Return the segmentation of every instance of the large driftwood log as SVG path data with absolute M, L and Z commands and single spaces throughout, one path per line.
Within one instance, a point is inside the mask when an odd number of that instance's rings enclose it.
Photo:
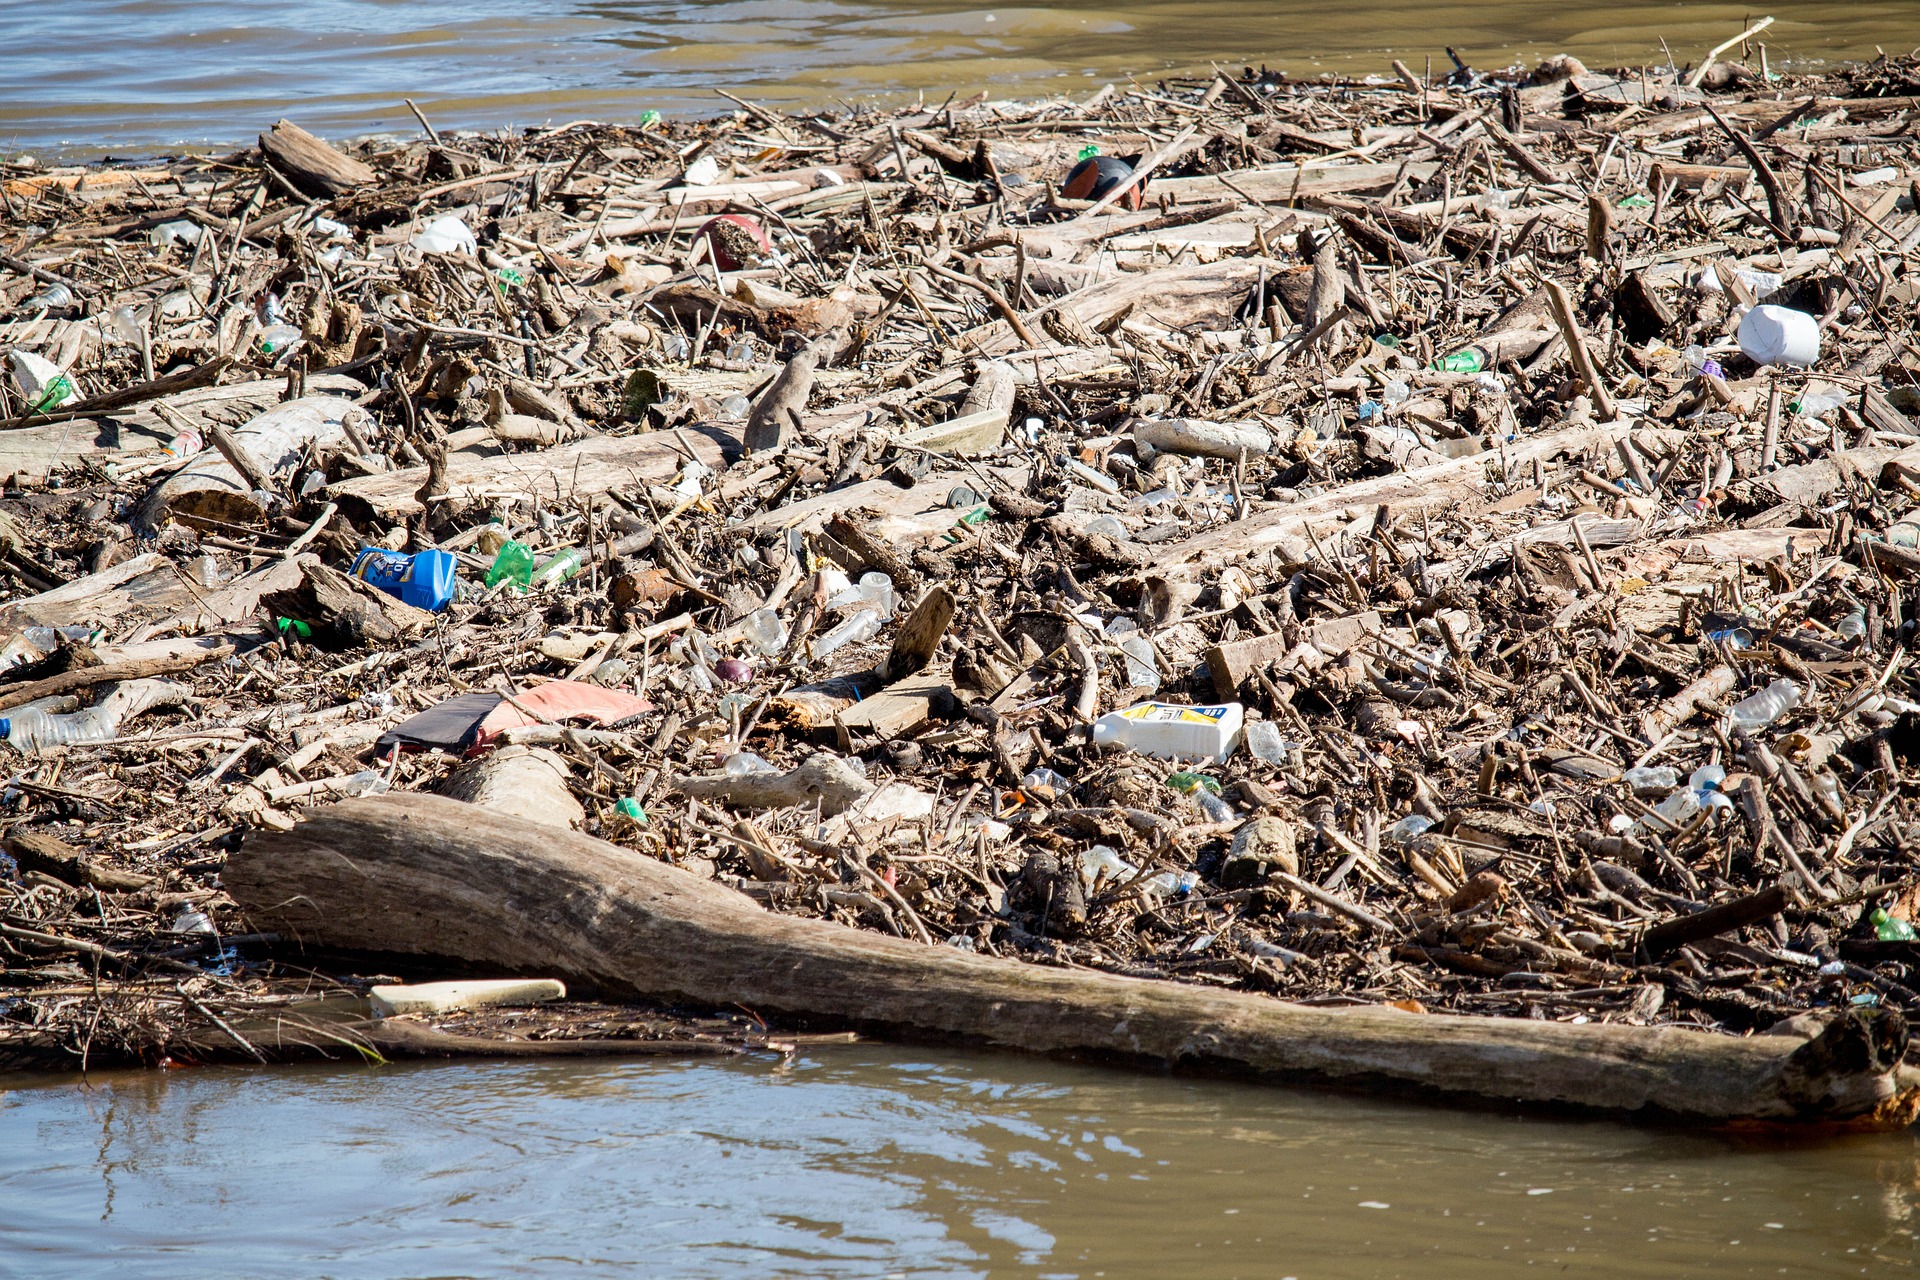
M 1091 1053 L 1352 1085 L 1383 1083 L 1450 1094 L 1721 1122 L 1810 1121 L 1888 1128 L 1908 1125 L 1920 1107 L 1920 1071 L 1899 1065 L 1906 1029 L 1895 1014 L 1844 1014 L 1813 1039 L 1790 1035 L 1735 1038 L 1688 1030 L 1422 1015 L 1381 1007 L 1311 1009 L 1264 997 L 1002 960 L 762 911 L 740 894 L 632 851 L 432 796 L 388 796 L 324 808 L 290 833 L 249 840 L 229 861 L 222 883 L 258 926 L 321 947 L 445 957 L 498 971 L 559 977 L 574 987 L 835 1020 L 906 1033 L 961 1035 L 1027 1051 Z
M 284 118 L 258 137 L 263 158 L 300 190 L 312 196 L 329 197 L 343 194 L 376 179 L 378 175 L 370 166 L 337 150 L 321 139 Z

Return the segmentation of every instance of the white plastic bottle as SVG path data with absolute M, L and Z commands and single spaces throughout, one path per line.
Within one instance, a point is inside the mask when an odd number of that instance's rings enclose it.
M 1239 742 L 1244 719 L 1244 707 L 1238 703 L 1196 706 L 1147 702 L 1103 715 L 1093 724 L 1093 740 L 1096 744 L 1129 747 L 1144 754 L 1166 758 L 1195 758 L 1224 759 Z

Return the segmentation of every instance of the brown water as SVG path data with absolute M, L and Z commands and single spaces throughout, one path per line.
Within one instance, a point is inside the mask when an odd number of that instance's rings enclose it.
M 352 1276 L 942 1277 L 955 1276 L 1497 1280 L 1507 1277 L 1901 1276 L 1920 1266 L 1920 1135 L 1910 1133 L 1789 1148 L 1595 1123 L 1525 1119 L 1218 1082 L 1168 1079 L 1012 1057 L 855 1046 L 819 1050 L 788 1065 L 767 1057 L 722 1064 L 587 1062 L 193 1071 L 52 1082 L 0 1092 L 0 1275 L 75 1278 Z
M 707 113 L 727 105 L 711 93 L 714 85 L 770 102 L 826 105 L 869 95 L 1089 92 L 1106 78 L 1260 62 L 1297 72 L 1385 72 L 1396 55 L 1421 70 L 1429 56 L 1444 70 L 1449 43 L 1482 68 L 1565 50 L 1601 65 L 1659 63 L 1665 46 L 1684 64 L 1766 12 L 1779 20 L 1764 37 L 1776 67 L 1920 46 L 1920 3 L 1915 0 L 1616 0 L 1594 6 L 1558 0 L 1182 0 L 1004 5 L 937 0 L 241 0 L 0 0 L 0 154 L 31 148 L 78 155 L 243 141 L 283 113 L 329 133 L 416 129 L 400 100 L 410 95 L 441 125 L 470 127 L 635 117 L 645 109 Z

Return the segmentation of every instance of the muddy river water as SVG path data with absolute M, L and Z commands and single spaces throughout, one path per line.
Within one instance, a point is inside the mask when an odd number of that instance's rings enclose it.
M 871 94 L 1088 93 L 1106 78 L 1261 63 L 1297 72 L 1388 72 L 1396 55 L 1422 71 L 1429 56 L 1444 70 L 1448 44 L 1482 68 L 1564 49 L 1605 66 L 1689 62 L 1763 12 L 1778 19 L 1764 38 L 1775 67 L 1920 46 L 1920 3 L 1910 0 L 1623 0 L 1591 5 L 1554 0 L 1109 0 L 1002 5 L 954 0 L 293 0 L 7 0 L 0 4 L 0 154 L 28 148 L 78 155 L 247 140 L 282 113 L 325 133 L 417 128 L 400 100 L 410 96 L 441 125 L 477 126 L 631 118 L 646 109 L 709 113 L 724 106 L 714 85 L 770 102 L 824 104 Z
M 1505 1277 L 1896 1276 L 1920 1266 L 1920 1133 L 1791 1145 L 1123 1072 L 1012 1056 L 859 1045 L 724 1062 L 581 1062 L 182 1071 L 8 1084 L 0 1096 L 0 1275 L 50 1277 L 580 1277 L 963 1276 L 1492 1280 Z

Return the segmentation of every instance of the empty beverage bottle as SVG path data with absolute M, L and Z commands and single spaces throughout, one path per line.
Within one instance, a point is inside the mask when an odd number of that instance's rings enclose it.
M 1780 679 L 1773 682 L 1765 689 L 1735 704 L 1730 711 L 1733 726 L 1740 730 L 1750 732 L 1771 724 L 1798 706 L 1802 696 L 1799 687 L 1790 680 Z
M 491 588 L 504 581 L 510 581 L 524 589 L 531 585 L 534 562 L 533 553 L 527 545 L 517 540 L 506 540 L 500 547 L 485 579 L 486 586 Z
M 366 546 L 351 564 L 350 574 L 414 607 L 436 612 L 448 607 L 458 586 L 458 562 L 449 552 L 430 550 L 410 555 Z
M 582 554 L 577 548 L 567 548 L 544 561 L 532 571 L 529 585 L 555 584 L 569 580 L 579 573 L 584 563 Z
M 1218 823 L 1236 821 L 1237 813 L 1218 795 L 1219 785 L 1212 777 L 1185 771 L 1170 774 L 1167 780 L 1169 785 L 1194 801 L 1210 821 Z

